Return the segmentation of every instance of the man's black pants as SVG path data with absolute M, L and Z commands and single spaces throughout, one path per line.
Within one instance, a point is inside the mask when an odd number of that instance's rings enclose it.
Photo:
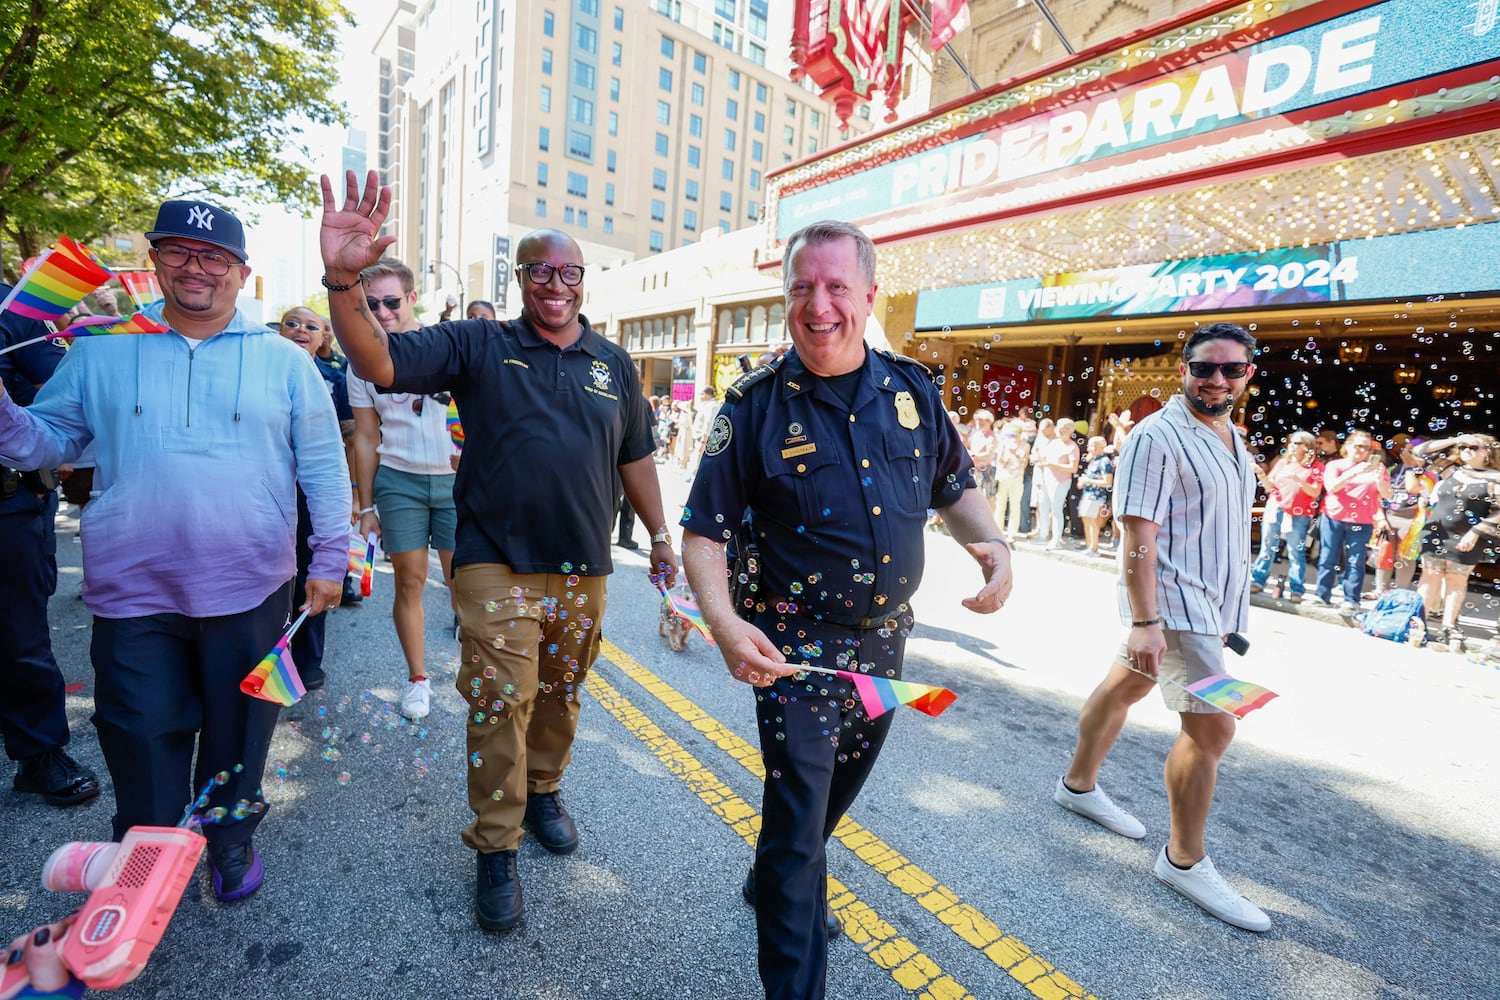
M 811 673 L 804 682 L 783 678 L 769 688 L 757 689 L 757 720 L 766 775 L 762 807 L 762 823 L 755 863 L 759 971 L 768 1000 L 819 1000 L 825 996 L 828 946 L 824 914 L 827 887 L 826 842 L 864 784 L 887 735 L 894 712 L 869 720 L 849 681 Z M 792 646 L 788 661 L 833 669 L 854 669 L 854 662 L 876 676 L 898 678 L 911 616 L 902 612 L 895 628 L 855 629 L 773 614 L 758 615 L 754 623 L 778 646 Z
M 7 757 L 16 760 L 64 747 L 70 736 L 65 711 L 65 683 L 52 652 L 46 605 L 57 584 L 56 547 L 54 519 L 59 503 L 55 491 L 40 497 L 24 487 L 12 497 L 0 499 L 0 549 L 6 563 L 0 570 L 0 684 L 5 688 L 0 700 L 0 732 Z
M 240 682 L 277 642 L 290 617 L 292 583 L 288 580 L 253 610 L 221 617 L 197 618 L 171 613 L 124 619 L 94 618 L 92 656 L 96 674 L 96 709 L 93 719 L 115 788 L 116 812 L 112 823 L 115 840 L 135 825 L 173 826 L 205 783 L 220 771 L 228 773 L 228 782 L 214 789 L 207 808 L 228 809 L 224 822 L 204 827 L 205 836 L 214 843 L 247 843 L 265 812 L 260 784 L 279 705 L 240 693 Z
M 322 663 L 325 655 L 327 612 L 308 618 L 293 637 L 290 646 L 294 664 L 304 680 L 322 675 Z M 297 574 L 292 599 L 293 607 L 300 606 L 305 599 L 307 578 L 313 556 L 310 546 L 312 531 L 310 511 L 305 496 L 299 486 L 297 491 L 298 505 L 298 519 L 296 533 Z

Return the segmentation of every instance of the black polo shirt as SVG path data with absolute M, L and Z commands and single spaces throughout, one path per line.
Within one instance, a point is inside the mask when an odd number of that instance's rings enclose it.
M 973 486 L 972 463 L 926 367 L 910 359 L 868 349 L 847 404 L 827 382 L 808 371 L 793 349 L 780 364 L 750 373 L 731 389 L 710 433 L 681 523 L 689 530 L 719 543 L 731 539 L 748 507 L 761 561 L 760 593 L 770 599 L 790 599 L 802 613 L 834 622 L 893 614 L 911 598 L 921 580 L 925 557 L 924 529 L 929 508 L 947 507 Z
M 598 577 L 612 572 L 611 543 L 619 480 L 618 467 L 651 455 L 654 447 L 635 364 L 624 350 L 596 334 L 581 315 L 582 337 L 564 350 L 543 339 L 527 321 L 462 320 L 440 324 L 388 338 L 396 376 L 387 392 L 453 393 L 462 418 L 466 441 L 454 491 L 458 523 L 454 564 L 501 563 L 523 573 L 570 573 Z

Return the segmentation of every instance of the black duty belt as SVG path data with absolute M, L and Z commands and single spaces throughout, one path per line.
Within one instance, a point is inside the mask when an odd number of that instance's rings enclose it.
M 56 488 L 59 481 L 54 470 L 19 470 L 0 464 L 0 497 L 9 498 L 13 497 L 23 490 L 38 494 L 49 492 Z
M 905 604 L 899 604 L 893 612 L 874 617 L 857 617 L 804 606 L 790 598 L 768 596 L 756 601 L 755 611 L 759 613 L 778 614 L 806 619 L 842 627 L 858 629 L 870 629 L 884 626 L 910 610 Z

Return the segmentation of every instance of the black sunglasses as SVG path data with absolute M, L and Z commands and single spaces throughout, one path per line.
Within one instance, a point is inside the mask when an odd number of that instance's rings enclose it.
M 286 320 L 281 323 L 281 327 L 292 329 L 305 329 L 309 331 L 321 331 L 323 328 L 320 323 L 301 321 L 295 320 Z
M 1245 377 L 1252 365 L 1242 362 L 1220 363 L 1197 361 L 1191 361 L 1186 363 L 1190 374 L 1195 378 L 1203 379 L 1210 378 L 1216 371 L 1220 372 L 1228 379 L 1237 379 Z
M 431 398 L 446 409 L 452 398 L 451 394 L 446 392 L 440 392 L 442 393 L 430 394 Z M 415 414 L 420 416 L 423 412 L 424 407 L 423 403 L 425 396 L 419 395 L 412 399 L 412 409 Z
M 379 298 L 367 297 L 366 302 L 368 307 L 372 313 L 383 305 L 385 309 L 393 313 L 398 311 L 403 301 L 402 297 L 389 297 Z

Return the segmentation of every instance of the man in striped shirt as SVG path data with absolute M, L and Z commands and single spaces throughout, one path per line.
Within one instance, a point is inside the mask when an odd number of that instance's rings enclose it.
M 1088 699 L 1080 716 L 1078 743 L 1072 762 L 1053 793 L 1056 803 L 1128 838 L 1144 838 L 1146 829 L 1136 818 L 1113 803 L 1097 783 L 1098 772 L 1123 727 L 1129 709 L 1163 679 L 1162 693 L 1169 708 L 1180 713 L 1181 732 L 1166 760 L 1165 775 L 1171 819 L 1169 838 L 1154 864 L 1156 877 L 1223 921 L 1248 930 L 1265 931 L 1271 926 L 1268 916 L 1224 881 L 1207 855 L 1204 837 L 1220 759 L 1234 737 L 1234 718 L 1182 690 L 1182 686 L 1222 672 L 1225 638 L 1246 628 L 1249 607 L 1251 510 L 1255 481 L 1252 461 L 1230 419 L 1254 372 L 1255 338 L 1237 324 L 1217 323 L 1198 329 L 1187 339 L 1179 367 L 1183 392 L 1140 423 L 1125 442 L 1114 484 L 1114 505 L 1123 522 L 1119 610 L 1130 630 L 1106 678 Z

